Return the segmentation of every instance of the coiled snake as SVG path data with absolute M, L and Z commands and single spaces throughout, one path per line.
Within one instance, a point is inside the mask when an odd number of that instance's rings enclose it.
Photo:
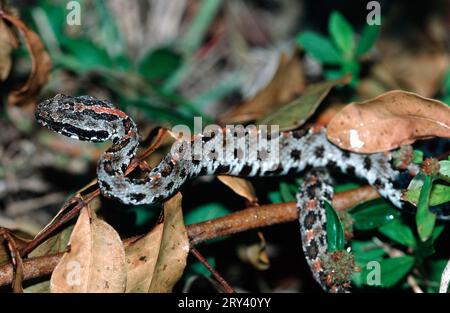
M 260 149 L 256 158 L 243 158 L 236 149 L 232 151 L 218 151 L 217 147 L 223 147 L 224 138 L 201 135 L 195 136 L 191 142 L 185 141 L 178 142 L 176 149 L 172 149 L 156 167 L 147 172 L 145 178 L 128 178 L 124 174 L 131 161 L 135 156 L 139 143 L 137 127 L 131 118 L 108 102 L 88 96 L 71 97 L 60 94 L 39 104 L 36 113 L 36 118 L 41 125 L 71 138 L 96 142 L 111 140 L 113 145 L 100 156 L 97 169 L 98 182 L 103 195 L 120 201 L 127 204 L 139 204 L 160 202 L 175 193 L 188 179 L 203 175 L 227 174 L 237 176 L 261 176 L 286 175 L 300 172 L 311 166 L 312 171 L 305 176 L 305 183 L 301 186 L 297 196 L 303 250 L 314 277 L 324 290 L 334 292 L 347 292 L 347 284 L 340 284 L 329 280 L 324 273 L 322 258 L 327 250 L 324 201 L 330 201 L 333 193 L 330 178 L 323 167 L 333 167 L 366 180 L 377 189 L 382 196 L 389 199 L 397 208 L 402 208 L 401 192 L 395 185 L 400 172 L 391 165 L 391 154 L 378 153 L 369 155 L 345 152 L 328 141 L 324 130 L 320 131 L 296 131 L 282 132 L 275 138 L 268 138 L 269 144 L 276 139 L 279 147 L 279 154 L 276 160 L 270 158 L 264 159 L 259 156 L 268 150 Z M 196 157 L 189 147 L 199 143 L 203 151 L 210 152 L 202 157 Z M 244 148 L 249 146 L 251 139 L 244 137 Z M 222 158 L 217 157 L 219 152 L 223 152 Z

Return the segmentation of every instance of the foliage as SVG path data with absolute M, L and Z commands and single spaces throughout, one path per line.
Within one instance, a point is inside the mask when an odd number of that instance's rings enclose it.
M 371 50 L 375 43 L 379 32 L 379 26 L 371 26 L 367 24 L 364 27 L 359 40 L 356 40 L 354 29 L 343 16 L 340 12 L 334 11 L 330 16 L 328 23 L 328 32 L 330 37 L 325 37 L 315 32 L 309 31 L 299 34 L 296 39 L 298 44 L 319 61 L 326 65 L 333 65 L 338 67 L 338 70 L 332 69 L 325 71 L 325 77 L 330 80 L 336 79 L 349 73 L 353 74 L 350 85 L 354 87 L 358 84 L 360 73 L 360 59 Z

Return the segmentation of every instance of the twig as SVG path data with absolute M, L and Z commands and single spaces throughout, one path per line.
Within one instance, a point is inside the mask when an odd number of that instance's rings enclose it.
M 226 281 L 209 263 L 200 253 L 198 250 L 193 247 L 191 247 L 190 252 L 208 269 L 217 280 L 223 287 L 227 293 L 234 293 L 234 291 L 232 288 Z
M 407 278 L 407 282 L 410 287 L 411 287 L 415 294 L 416 293 L 424 293 L 424 292 L 418 284 L 416 280 L 413 275 L 408 275 Z
M 288 203 L 264 205 L 245 209 L 219 218 L 186 226 L 191 245 L 192 246 L 213 238 L 224 236 L 257 228 L 287 222 L 298 220 L 298 209 L 293 201 Z M 24 260 L 24 279 L 39 277 L 51 273 L 61 257 L 63 253 L 59 253 L 41 257 Z M 342 210 L 349 208 L 360 202 L 369 200 L 379 196 L 370 191 L 371 187 L 362 187 L 352 190 L 336 194 L 333 201 L 335 209 Z M 13 268 L 11 264 L 0 265 L 0 286 L 11 283 L 13 276 Z M 30 251 L 35 247 L 26 246 Z M 356 196 L 359 192 L 362 196 Z M 131 239 L 124 239 L 126 241 Z M 48 259 L 48 262 L 44 261 Z M 24 249 L 23 251 L 28 252 Z
M 60 253 L 54 254 L 38 257 L 27 259 L 23 261 L 23 280 L 31 279 L 44 276 L 52 273 L 54 269 L 62 257 L 64 253 L 62 252 Z M 0 266 L 0 286 L 9 284 L 12 282 L 14 274 L 14 269 L 11 263 Z
M 295 221 L 298 219 L 298 210 L 295 202 L 290 202 L 286 203 L 272 204 L 253 207 L 232 213 L 226 216 L 187 226 L 188 234 L 192 244 L 197 244 L 213 238 L 221 237 L 253 229 L 286 222 Z M 343 210 L 351 207 L 358 203 L 370 200 L 379 197 L 378 193 L 370 186 L 363 187 L 336 194 L 333 200 L 333 205 L 336 210 Z
M 450 260 L 449 260 L 442 274 L 440 286 L 439 293 L 447 293 L 450 281 Z

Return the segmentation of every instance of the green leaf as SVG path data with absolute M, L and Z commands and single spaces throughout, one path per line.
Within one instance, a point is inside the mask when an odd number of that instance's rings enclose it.
M 342 52 L 348 59 L 353 53 L 355 43 L 354 42 L 354 32 L 353 28 L 343 16 L 337 11 L 333 11 L 330 18 L 328 26 L 328 30 L 336 45 Z
M 428 282 L 429 288 L 426 292 L 437 293 L 439 290 L 439 288 L 442 274 L 447 264 L 448 260 L 446 259 L 439 259 L 441 260 L 436 260 L 431 262 L 429 266 L 427 278 Z
M 284 182 L 280 183 L 280 192 L 281 198 L 283 202 L 291 202 L 296 200 L 295 195 L 291 191 L 290 185 L 288 183 Z
M 422 151 L 420 150 L 413 150 L 413 163 L 417 164 L 421 164 L 423 161 L 423 157 L 424 155 Z
M 323 100 L 334 86 L 341 83 L 345 83 L 348 79 L 348 76 L 345 76 L 333 81 L 328 81 L 310 85 L 304 91 L 300 97 L 276 110 L 270 113 L 264 118 L 258 121 L 257 124 L 262 125 L 279 125 L 280 131 L 292 130 L 302 125 L 316 110 Z
M 408 187 L 406 192 L 404 194 L 404 199 L 412 204 L 417 205 L 419 198 L 420 193 L 424 182 L 425 176 L 423 173 L 420 173 L 414 177 L 411 181 Z M 433 183 L 431 191 L 430 199 L 429 204 L 431 206 L 435 206 L 450 201 L 450 186 L 443 184 L 437 183 Z
M 327 201 L 324 202 L 326 211 L 326 215 L 327 221 L 326 226 L 327 234 L 328 252 L 331 252 L 339 250 L 343 250 L 345 247 L 345 240 L 343 228 L 340 220 L 337 214 L 331 204 Z
M 370 51 L 370 50 L 374 45 L 378 37 L 380 29 L 380 26 L 374 25 L 370 25 L 366 24 L 361 34 L 361 36 L 357 46 L 356 53 L 356 57 L 359 57 L 365 54 Z
M 434 229 L 430 239 L 433 243 L 437 240 L 444 230 L 446 228 L 442 225 L 439 225 L 434 228 Z
M 297 43 L 304 48 L 307 52 L 320 61 L 327 64 L 340 64 L 342 57 L 338 51 L 333 45 L 329 39 L 314 32 L 304 32 L 297 37 Z
M 392 287 L 398 283 L 410 272 L 414 265 L 415 261 L 414 257 L 406 255 L 400 257 L 385 259 L 380 262 L 381 276 L 381 287 L 388 288 Z
M 381 233 L 392 240 L 407 247 L 416 248 L 416 240 L 412 231 L 408 226 L 404 224 L 398 219 L 395 220 L 378 228 L 380 233 Z
M 351 244 L 352 250 L 355 256 L 355 261 L 358 261 L 360 263 L 365 263 L 369 261 L 378 261 L 382 260 L 385 253 L 384 249 L 378 246 L 372 241 L 364 241 L 352 240 Z
M 89 40 L 82 38 L 72 39 L 68 37 L 62 37 L 61 42 L 62 46 L 67 50 L 70 56 L 76 63 L 72 70 L 77 71 L 89 71 L 104 67 L 109 69 L 113 66 L 113 62 L 106 51 L 102 49 L 95 44 Z
M 450 182 L 450 160 L 441 160 L 443 161 L 439 161 L 440 168 L 439 173 L 439 178 L 443 179 L 448 182 Z
M 209 203 L 198 207 L 186 213 L 184 221 L 186 225 L 188 225 L 205 221 L 224 216 L 230 213 L 231 211 L 223 206 L 222 204 L 218 203 Z
M 433 177 L 429 175 L 425 175 L 423 185 L 420 192 L 417 209 L 416 216 L 416 220 L 417 228 L 419 236 L 422 241 L 426 241 L 431 235 L 435 224 L 436 219 L 436 215 L 429 210 L 429 203 L 431 192 Z
M 198 11 L 190 25 L 185 35 L 184 35 L 180 44 L 181 49 L 187 54 L 191 54 L 199 48 L 204 38 L 205 32 L 207 31 L 208 27 L 218 12 L 222 4 L 222 0 L 202 0 Z
M 271 203 L 283 203 L 283 200 L 279 191 L 277 190 L 273 191 L 270 191 L 268 194 L 268 199 L 269 199 Z
M 443 93 L 447 95 L 448 96 L 450 96 L 450 68 L 446 73 L 443 82 Z
M 383 199 L 375 199 L 363 203 L 351 209 L 350 213 L 354 221 L 354 227 L 359 230 L 368 230 L 373 229 L 392 221 L 400 216 L 400 212 L 392 207 L 388 202 Z
M 164 81 L 169 77 L 179 68 L 182 63 L 182 59 L 181 55 L 166 47 L 161 47 L 151 51 L 143 57 L 138 66 L 138 70 L 140 74 L 148 80 L 160 80 Z

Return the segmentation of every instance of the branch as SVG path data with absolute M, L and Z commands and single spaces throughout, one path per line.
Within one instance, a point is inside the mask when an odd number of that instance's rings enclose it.
M 229 235 L 253 229 L 298 220 L 298 210 L 294 201 L 289 203 L 273 204 L 253 207 L 232 213 L 226 216 L 191 225 L 186 226 L 189 238 L 192 246 L 210 239 Z M 23 261 L 24 275 L 25 280 L 50 274 L 58 263 L 64 253 L 58 253 L 40 257 L 30 258 Z M 370 200 L 379 197 L 378 193 L 370 186 L 366 186 L 336 194 L 333 200 L 333 204 L 336 210 L 345 210 L 361 202 Z M 0 286 L 10 284 L 13 278 L 13 267 L 11 263 L 0 265 Z

